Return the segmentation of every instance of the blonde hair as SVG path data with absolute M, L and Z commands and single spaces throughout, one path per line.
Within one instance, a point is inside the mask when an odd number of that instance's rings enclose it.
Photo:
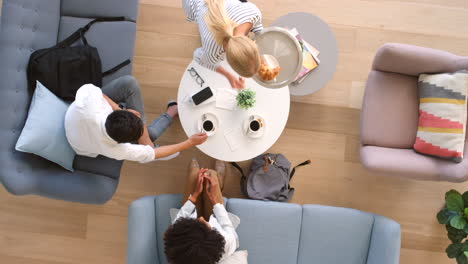
M 260 57 L 256 43 L 246 36 L 233 36 L 234 29 L 237 25 L 228 16 L 224 4 L 224 0 L 205 0 L 208 10 L 207 14 L 205 16 L 205 22 L 213 35 L 217 44 L 223 46 L 225 43 L 227 47 L 225 51 L 228 62 L 235 71 L 240 75 L 244 77 L 251 77 L 256 74 L 260 66 Z

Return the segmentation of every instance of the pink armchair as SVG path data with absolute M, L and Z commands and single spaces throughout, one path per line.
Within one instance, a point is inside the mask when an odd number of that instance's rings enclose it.
M 463 162 L 459 163 L 453 162 L 418 154 L 413 149 L 418 123 L 418 92 L 417 85 L 418 75 L 422 73 L 432 73 L 453 72 L 463 69 L 468 69 L 468 58 L 455 55 L 447 52 L 421 47 L 392 43 L 383 45 L 377 52 L 367 83 L 363 102 L 361 118 L 361 148 L 360 152 L 362 164 L 368 169 L 375 172 L 388 175 L 423 180 L 462 182 L 468 180 L 468 144 L 465 145 Z

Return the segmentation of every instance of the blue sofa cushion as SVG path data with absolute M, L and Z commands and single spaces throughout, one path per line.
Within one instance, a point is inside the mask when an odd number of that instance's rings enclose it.
M 299 248 L 299 256 L 298 263 L 302 264 L 315 263 L 338 264 L 366 264 L 370 241 L 374 220 L 374 216 L 357 210 L 316 205 L 304 205 L 302 218 L 303 222 Z
M 58 164 L 69 171 L 73 171 L 73 162 L 76 154 L 69 144 L 65 134 L 64 121 L 66 112 L 70 104 L 61 100 L 38 81 L 36 87 L 31 103 L 27 119 L 25 125 L 17 142 L 15 149 L 19 151 L 35 154 Z
M 302 208 L 300 205 L 275 202 L 271 202 L 237 199 L 229 199 L 227 206 L 228 211 L 239 216 L 241 221 L 237 231 L 240 241 L 240 250 L 248 250 L 249 255 L 248 257 L 249 263 L 262 263 L 275 264 L 296 263 L 298 252 L 299 241 L 301 228 Z
M 127 20 L 136 21 L 138 5 L 136 4 L 137 0 L 98 0 L 100 1 L 92 0 L 61 0 L 61 14 L 65 16 L 82 17 L 90 18 L 97 17 L 107 17 L 124 16 Z

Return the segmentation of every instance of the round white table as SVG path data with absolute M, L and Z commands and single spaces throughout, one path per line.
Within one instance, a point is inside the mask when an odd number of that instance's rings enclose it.
M 265 152 L 277 141 L 285 127 L 288 119 L 290 107 L 290 101 L 289 88 L 285 87 L 280 89 L 270 89 L 263 87 L 256 83 L 253 79 L 249 78 L 245 80 L 245 87 L 256 91 L 256 103 L 254 107 L 247 110 L 240 109 L 236 107 L 234 110 L 227 110 L 216 106 L 215 100 L 218 89 L 231 89 L 229 83 L 225 77 L 202 66 L 193 60 L 185 71 L 180 83 L 178 94 L 178 107 L 180 120 L 185 133 L 189 136 L 200 132 L 198 123 L 204 114 L 208 113 L 212 113 L 217 116 L 219 123 L 216 133 L 208 138 L 206 142 L 197 147 L 207 155 L 216 159 L 231 162 L 237 162 L 251 159 Z M 259 115 L 265 120 L 265 129 L 263 135 L 258 138 L 252 138 L 247 136 L 243 123 L 252 115 Z M 196 106 L 188 100 L 189 97 L 208 86 L 211 88 L 214 94 L 213 98 L 206 102 Z M 191 74 L 188 70 L 193 67 L 204 81 L 204 85 L 202 87 Z M 234 73 L 231 67 L 224 60 L 221 64 L 224 68 Z M 231 145 L 227 140 L 229 138 Z

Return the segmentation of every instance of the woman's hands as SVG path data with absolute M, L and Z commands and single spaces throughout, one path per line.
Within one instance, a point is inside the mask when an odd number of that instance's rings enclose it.
M 202 193 L 204 191 L 205 191 L 208 198 L 213 205 L 219 202 L 216 195 L 216 191 L 219 187 L 219 183 L 216 177 L 212 178 L 209 174 L 209 170 L 207 169 L 200 169 L 197 176 L 197 181 L 194 189 L 189 199 L 191 202 L 195 204 Z
M 228 79 L 232 87 L 232 88 L 236 89 L 241 90 L 245 88 L 245 79 L 242 77 L 236 77 L 231 75 Z
M 194 191 L 189 199 L 195 204 L 198 198 L 201 194 L 203 191 L 204 185 L 204 181 L 205 173 L 209 170 L 207 169 L 200 169 L 197 176 L 197 180 Z
M 226 70 L 221 66 L 218 66 L 216 70 L 216 72 L 220 73 L 221 74 L 227 78 L 232 87 L 232 88 L 241 90 L 245 88 L 245 79 L 241 77 L 236 77 Z
M 215 205 L 218 202 L 217 199 L 215 192 L 219 185 L 218 180 L 217 182 L 216 178 L 212 178 L 208 175 L 205 175 L 204 178 L 204 183 L 205 191 L 211 203 L 211 204 Z

